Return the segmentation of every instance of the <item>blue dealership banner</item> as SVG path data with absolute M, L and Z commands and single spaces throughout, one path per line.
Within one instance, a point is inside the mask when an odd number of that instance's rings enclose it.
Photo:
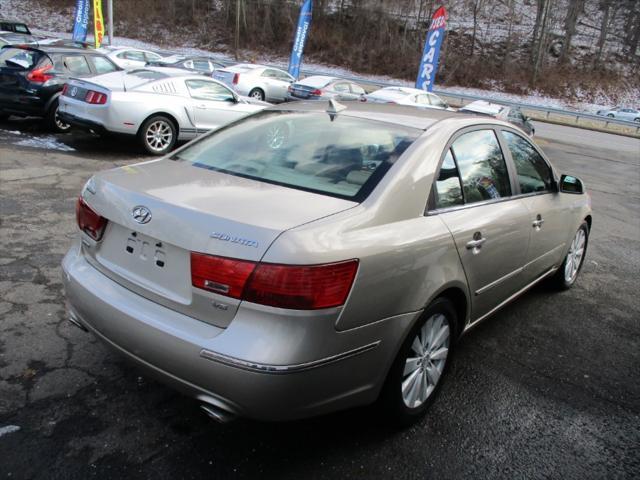
M 89 21 L 90 7 L 90 0 L 76 0 L 76 5 L 74 15 L 73 40 L 75 42 L 85 42 L 86 40 Z
M 416 88 L 425 90 L 432 91 L 438 66 L 440 50 L 445 33 L 446 27 L 447 13 L 445 7 L 440 7 L 435 12 L 428 32 L 416 82 Z
M 305 0 L 301 8 L 297 27 L 289 64 L 288 71 L 295 79 L 298 79 L 302 62 L 303 52 L 312 18 L 313 0 Z

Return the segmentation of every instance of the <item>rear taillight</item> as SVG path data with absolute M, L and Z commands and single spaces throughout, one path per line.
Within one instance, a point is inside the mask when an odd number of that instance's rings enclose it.
M 63 96 L 66 95 L 66 94 L 68 90 L 68 85 L 69 84 L 65 83 L 62 90 L 62 93 L 61 93 Z
M 323 91 L 319 89 L 316 89 L 310 92 L 311 95 L 321 96 L 323 93 Z
M 101 239 L 107 224 L 107 219 L 101 216 L 97 213 L 86 203 L 82 197 L 79 197 L 76 203 L 76 216 L 78 227 L 92 238 L 97 241 Z
M 258 264 L 244 294 L 244 299 L 250 302 L 282 308 L 306 310 L 336 307 L 344 304 L 351 288 L 358 266 L 357 259 L 343 262 L 321 265 L 303 266 L 264 264 Z
M 49 64 L 39 68 L 37 68 L 29 72 L 26 76 L 27 80 L 34 83 L 44 83 L 55 76 L 51 74 L 45 73 L 50 70 L 54 67 L 50 64 Z
M 191 252 L 191 274 L 193 286 L 235 298 L 241 298 L 247 280 L 255 268 L 254 262 L 233 259 Z
M 235 73 L 232 82 L 235 86 L 236 85 L 239 83 L 239 79 L 240 75 L 239 73 Z
M 259 304 L 288 309 L 310 310 L 336 307 L 344 304 L 353 283 L 358 266 L 358 260 L 350 260 L 331 264 L 300 266 L 296 265 L 280 265 L 239 260 L 191 252 L 191 273 L 193 286 L 235 298 Z
M 92 104 L 105 104 L 107 100 L 107 95 L 103 93 L 97 92 L 92 90 L 88 90 L 85 96 L 85 102 Z

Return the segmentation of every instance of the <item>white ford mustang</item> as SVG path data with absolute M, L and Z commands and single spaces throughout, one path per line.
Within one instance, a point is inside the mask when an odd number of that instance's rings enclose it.
M 150 154 L 162 155 L 173 149 L 177 140 L 188 140 L 264 108 L 270 104 L 239 96 L 220 82 L 185 70 L 147 67 L 139 70 L 114 72 L 94 77 L 89 80 L 72 78 L 65 86 L 59 100 L 59 115 L 67 122 L 77 127 L 93 130 L 98 133 L 103 132 L 136 135 L 144 149 Z

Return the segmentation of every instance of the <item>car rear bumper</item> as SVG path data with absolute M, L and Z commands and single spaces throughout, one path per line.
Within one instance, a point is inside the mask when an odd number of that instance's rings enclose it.
M 20 116 L 29 116 L 44 117 L 46 114 L 47 101 L 39 96 L 29 95 L 25 95 L 15 92 L 15 94 L 0 94 L 0 111 L 4 113 Z
M 176 312 L 133 293 L 101 273 L 86 261 L 80 242 L 76 242 L 63 261 L 63 276 L 70 316 L 108 344 L 132 360 L 156 378 L 191 396 L 236 415 L 263 420 L 287 420 L 311 416 L 373 402 L 377 396 L 405 332 L 420 312 L 401 315 L 350 331 L 336 332 L 334 317 L 329 326 L 322 318 L 315 318 L 305 326 L 305 320 L 298 311 L 297 327 L 291 327 L 291 319 L 277 313 L 269 314 L 248 308 L 240 309 L 229 327 L 223 329 Z M 331 328 L 322 334 L 317 331 L 323 323 Z
M 96 121 L 81 118 L 72 114 L 60 111 L 59 110 L 58 115 L 61 120 L 75 127 L 88 130 L 91 130 L 97 133 L 102 133 L 106 131 L 106 129 L 104 125 Z

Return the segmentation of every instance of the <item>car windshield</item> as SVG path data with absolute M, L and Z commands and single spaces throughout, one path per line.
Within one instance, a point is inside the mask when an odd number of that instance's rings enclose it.
M 318 112 L 265 111 L 223 128 L 197 141 L 174 155 L 174 160 L 190 162 L 195 166 L 274 184 L 360 202 L 367 196 L 397 159 L 420 135 L 420 130 L 376 121 Z

